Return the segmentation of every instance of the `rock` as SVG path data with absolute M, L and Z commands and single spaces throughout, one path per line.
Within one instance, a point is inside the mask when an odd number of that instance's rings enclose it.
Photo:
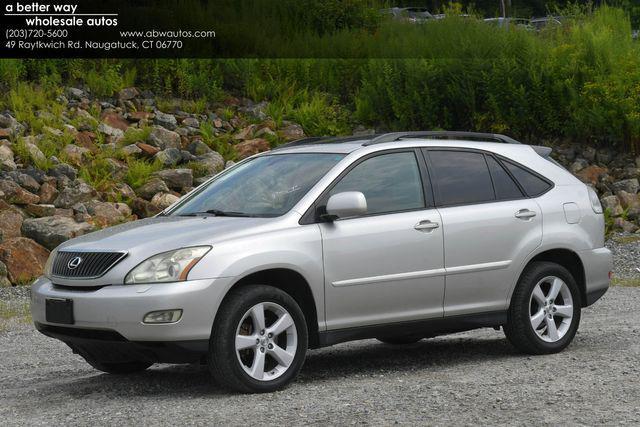
M 139 142 L 135 144 L 141 151 L 144 155 L 151 157 L 155 156 L 160 150 L 160 149 L 151 145 L 144 143 Z
M 26 284 L 42 274 L 46 262 L 49 256 L 49 251 L 44 247 L 29 238 L 19 237 L 4 241 L 0 245 L 0 262 L 4 263 L 7 269 L 8 277 L 11 282 L 15 284 Z
M 228 161 L 227 161 L 225 165 L 225 169 L 227 169 L 232 167 L 237 163 L 231 160 L 230 160 Z
M 25 219 L 22 226 L 22 231 L 25 236 L 34 240 L 43 246 L 51 250 L 67 240 L 87 233 L 93 231 L 94 228 L 88 223 L 76 223 L 73 219 L 62 216 L 49 216 L 51 217 Z
M 587 160 L 590 162 L 595 162 L 596 152 L 595 148 L 589 146 L 585 146 L 582 151 L 582 156 Z
M 128 184 L 124 183 L 118 183 L 112 188 L 116 195 L 115 199 L 119 200 L 134 199 L 136 195 L 132 188 Z
M 587 167 L 589 166 L 589 164 L 586 159 L 578 158 L 571 165 L 569 169 L 573 174 L 575 174 Z
M 136 190 L 136 194 L 143 198 L 143 199 L 150 200 L 155 194 L 163 192 L 170 192 L 170 190 L 163 180 L 159 179 L 161 178 L 154 177 L 147 182 Z
M 611 195 L 601 199 L 601 203 L 604 209 L 608 209 L 610 211 L 611 215 L 615 217 L 619 216 L 623 213 L 623 209 L 617 196 Z
M 25 145 L 29 154 L 31 160 L 35 162 L 44 162 L 47 160 L 45 156 L 39 148 L 34 144 L 30 142 L 25 142 Z M 27 159 L 22 159 L 25 160 Z
M 160 210 L 149 202 L 149 201 L 139 198 L 135 198 L 132 202 L 131 206 L 134 213 L 140 218 L 144 218 L 151 217 L 161 212 L 161 208 Z
M 55 199 L 54 204 L 56 207 L 63 208 L 68 208 L 78 203 L 89 201 L 97 197 L 97 193 L 95 189 L 84 182 L 76 181 L 76 182 L 68 186 L 61 190 L 59 196 Z
M 182 125 L 194 128 L 198 128 L 200 127 L 200 123 L 196 118 L 190 117 L 188 117 L 182 120 Z
M 7 174 L 8 176 L 21 187 L 35 194 L 39 191 L 40 185 L 37 180 L 32 177 L 31 175 L 24 173 L 20 171 L 12 171 Z
M 101 119 L 104 123 L 113 128 L 121 130 L 123 132 L 125 132 L 129 126 L 128 121 L 124 119 L 121 115 L 115 112 L 107 112 L 102 115 Z
M 633 194 L 637 193 L 639 188 L 640 188 L 640 184 L 637 178 L 627 179 L 615 182 L 611 185 L 614 192 L 623 191 Z
M 17 184 L 11 180 L 7 179 L 0 179 L 0 192 L 4 193 L 4 198 L 7 202 L 19 205 L 26 205 L 32 203 L 38 203 L 40 198 L 36 195 L 24 189 Z
M 22 214 L 17 209 L 3 201 L 0 201 L 0 230 L 4 240 L 11 238 L 21 237 L 21 227 L 24 219 Z
M 583 182 L 595 186 L 603 175 L 607 174 L 608 169 L 593 165 L 585 168 L 577 173 L 576 176 Z
M 253 124 L 242 129 L 235 135 L 232 137 L 236 140 L 247 140 L 252 138 L 255 131 L 257 127 L 257 125 Z
M 88 159 L 90 151 L 89 149 L 72 144 L 68 144 L 63 148 L 62 153 L 67 160 L 72 164 L 77 166 L 81 166 Z
M 22 134 L 25 130 L 25 126 L 18 122 L 14 117 L 7 113 L 3 113 L 5 114 L 0 114 L 0 127 L 3 131 L 3 138 L 16 137 Z
M 259 138 L 248 140 L 234 146 L 234 147 L 239 159 L 243 159 L 251 156 L 258 153 L 270 150 L 270 146 L 269 142 L 265 139 Z
M 188 151 L 184 150 L 180 150 L 181 155 L 181 159 L 180 163 L 186 163 L 193 162 L 197 161 L 197 156 L 195 156 Z
M 176 196 L 170 193 L 159 193 L 153 196 L 150 204 L 161 211 L 167 208 L 180 199 Z
M 6 287 L 11 286 L 11 283 L 8 278 L 8 271 L 6 265 L 2 262 L 0 260 L 0 287 Z M 0 240 L 0 244 L 2 242 L 1 238 Z
M 133 87 L 128 87 L 130 88 L 125 88 L 120 90 L 117 95 L 118 99 L 121 100 L 130 100 L 135 98 L 139 96 L 139 92 L 137 88 Z
M 154 123 L 170 130 L 174 130 L 177 126 L 177 121 L 176 117 L 170 114 L 164 113 L 159 110 L 155 112 Z
M 25 207 L 25 210 L 30 214 L 38 218 L 52 216 L 56 214 L 56 207 L 52 204 L 30 204 Z
M 153 173 L 153 176 L 160 178 L 170 189 L 177 191 L 181 191 L 186 188 L 193 187 L 193 173 L 191 169 L 168 169 Z
M 98 127 L 98 131 L 104 134 L 110 138 L 110 142 L 117 142 L 124 137 L 124 132 L 120 129 L 111 126 L 105 123 L 101 123 Z
M 94 200 L 84 204 L 86 208 L 87 213 L 93 217 L 98 219 L 98 221 L 107 225 L 114 225 L 124 221 L 125 218 L 115 203 L 103 202 Z
M 81 100 L 86 97 L 84 91 L 78 88 L 68 87 L 65 92 L 67 96 L 68 97 L 72 99 Z
M 65 134 L 64 133 L 62 130 L 54 128 L 47 126 L 43 126 L 42 131 L 47 134 L 51 136 L 57 137 L 61 137 Z
M 130 217 L 132 215 L 132 211 L 130 207 L 125 203 L 113 203 L 114 206 L 120 213 L 125 219 Z
M 196 140 L 192 142 L 192 143 L 188 145 L 187 150 L 192 154 L 196 156 L 197 156 L 208 153 L 212 151 L 210 147 L 202 141 L 200 140 Z
M 153 158 L 158 161 L 166 168 L 176 167 L 175 166 L 182 161 L 182 156 L 181 151 L 176 148 L 168 148 L 157 153 Z
M 177 133 L 159 126 L 154 126 L 149 136 L 148 141 L 150 144 L 159 148 L 162 150 L 169 148 L 180 148 L 181 144 L 181 139 L 179 134 Z
M 154 117 L 153 113 L 148 112 L 144 111 L 134 111 L 127 114 L 128 121 L 129 120 L 133 122 L 137 122 L 150 119 Z
M 15 164 L 14 153 L 9 147 L 4 145 L 0 145 L 0 171 L 12 171 L 17 169 L 17 165 Z
M 62 163 L 55 166 L 48 171 L 49 175 L 54 177 L 59 178 L 63 176 L 68 178 L 68 179 L 74 181 L 77 177 L 77 170 L 70 165 L 65 163 Z
M 282 129 L 279 132 L 283 139 L 289 141 L 304 138 L 305 134 L 303 129 L 300 125 L 296 124 L 290 124 Z
M 114 180 L 119 180 L 123 179 L 126 175 L 129 169 L 126 163 L 122 161 L 112 158 L 108 158 L 104 160 L 106 167 L 109 171 Z
M 54 200 L 58 197 L 59 193 L 55 186 L 54 186 L 46 182 L 41 185 L 41 186 L 38 194 L 40 198 L 40 203 L 45 204 L 53 204 Z
M 596 153 L 596 160 L 599 164 L 606 165 L 610 163 L 613 157 L 613 154 L 611 150 L 603 149 L 602 150 L 598 150 Z
M 640 195 L 627 192 L 623 190 L 617 192 L 616 195 L 618 198 L 623 209 L 632 209 L 630 208 L 640 207 Z
M 126 146 L 121 149 L 121 151 L 124 155 L 129 157 L 134 156 L 134 157 L 139 155 L 143 153 L 142 149 L 140 149 L 136 144 L 132 144 Z
M 197 162 L 201 164 L 206 171 L 206 175 L 209 176 L 213 175 L 224 169 L 225 163 L 224 158 L 218 153 L 214 151 L 210 152 L 197 157 Z
M 85 148 L 89 150 L 96 155 L 99 151 L 99 149 L 94 142 L 96 138 L 95 133 L 87 131 L 83 131 L 77 133 L 74 138 L 77 145 Z
M 615 227 L 620 229 L 625 232 L 632 233 L 633 233 L 639 230 L 638 226 L 633 223 L 622 218 L 618 217 L 619 218 L 614 218 L 613 223 Z
M 271 128 L 267 127 L 263 127 L 256 132 L 255 132 L 254 136 L 258 138 L 262 138 L 266 136 L 276 137 L 278 135 Z

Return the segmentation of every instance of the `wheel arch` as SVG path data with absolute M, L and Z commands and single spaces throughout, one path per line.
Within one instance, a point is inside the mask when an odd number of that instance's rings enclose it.
M 319 344 L 319 334 L 317 306 L 309 283 L 302 274 L 294 270 L 286 268 L 269 268 L 253 272 L 241 278 L 230 287 L 222 301 L 222 304 L 231 291 L 247 285 L 254 285 L 258 284 L 272 286 L 285 292 L 291 296 L 300 307 L 305 316 L 308 332 L 310 348 L 316 348 Z
M 518 281 L 528 266 L 533 262 L 544 261 L 559 264 L 568 270 L 576 282 L 580 291 L 581 306 L 585 307 L 587 302 L 586 281 L 585 269 L 582 261 L 580 257 L 575 251 L 564 248 L 555 248 L 551 249 L 548 249 L 536 254 L 528 260 L 518 277 Z

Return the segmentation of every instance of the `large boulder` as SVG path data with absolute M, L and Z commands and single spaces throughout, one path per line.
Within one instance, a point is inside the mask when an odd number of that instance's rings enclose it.
M 73 165 L 80 166 L 88 160 L 91 151 L 87 148 L 72 144 L 68 144 L 63 148 L 62 153 L 65 158 Z
M 41 186 L 38 194 L 40 198 L 40 203 L 45 204 L 51 204 L 55 201 L 59 194 L 57 188 L 53 185 L 45 181 Z
M 181 191 L 186 188 L 189 188 L 193 186 L 193 173 L 191 169 L 167 169 L 154 173 L 153 176 L 157 177 L 164 181 L 170 189 L 177 191 Z
M 279 132 L 282 138 L 288 141 L 300 139 L 306 137 L 303 129 L 300 125 L 292 123 L 281 129 Z
M 76 181 L 63 189 L 53 203 L 57 208 L 69 208 L 76 204 L 92 200 L 97 197 L 97 193 L 95 189 L 82 181 Z
M 0 191 L 4 194 L 3 198 L 8 202 L 14 204 L 21 205 L 25 205 L 39 202 L 39 197 L 36 195 L 24 189 L 17 184 L 13 181 L 9 179 L 0 179 Z
M 623 209 L 617 196 L 611 195 L 601 199 L 601 203 L 604 209 L 608 209 L 612 216 L 616 217 L 622 215 Z
M 212 151 L 210 147 L 205 143 L 201 140 L 194 140 L 187 148 L 187 150 L 192 154 L 196 156 L 201 155 L 208 153 Z
M 170 193 L 158 193 L 153 197 L 151 201 L 151 205 L 161 211 L 165 209 L 173 204 L 179 200 L 180 198 Z
M 159 213 L 160 213 L 161 209 L 159 209 L 150 202 L 141 198 L 137 198 L 132 201 L 131 206 L 134 214 L 140 218 L 144 218 L 151 217 Z
M 209 176 L 213 175 L 223 170 L 225 166 L 225 162 L 223 157 L 218 153 L 214 151 L 210 152 L 197 157 L 197 162 L 202 165 L 204 170 L 206 171 L 206 175 Z
M 633 194 L 637 194 L 639 187 L 640 189 L 640 184 L 637 178 L 633 178 L 631 179 L 627 179 L 615 182 L 611 185 L 614 192 L 623 191 Z
M 29 238 L 19 237 L 4 241 L 0 245 L 0 262 L 6 265 L 9 280 L 15 284 L 27 284 L 33 279 L 41 275 L 50 252 L 44 247 Z
M 576 173 L 576 177 L 577 177 L 583 182 L 595 186 L 599 182 L 600 178 L 607 174 L 608 169 L 593 165 L 585 168 Z
M 149 134 L 148 141 L 150 144 L 164 150 L 168 148 L 180 148 L 181 142 L 181 138 L 179 134 L 160 126 L 153 126 L 151 133 Z
M 13 151 L 7 146 L 3 145 L 0 145 L 0 171 L 9 171 L 16 170 L 17 166 L 15 163 Z
M 124 132 L 122 130 L 104 123 L 100 123 L 97 130 L 110 138 L 109 141 L 112 142 L 117 142 L 121 140 L 124 136 Z
M 39 218 L 44 217 L 52 216 L 56 214 L 56 209 L 54 205 L 50 204 L 30 204 L 25 207 L 25 210 L 31 215 Z
M 31 175 L 24 173 L 20 171 L 12 171 L 7 173 L 10 178 L 21 187 L 33 193 L 38 193 L 40 186 L 37 180 L 32 177 Z
M 156 177 L 152 177 L 149 181 L 137 189 L 135 193 L 144 199 L 149 200 L 158 193 L 165 192 L 170 192 L 170 190 L 163 180 Z
M 269 142 L 265 139 L 259 138 L 247 140 L 238 144 L 234 147 L 239 159 L 243 159 L 258 153 L 270 150 L 270 146 Z
M 139 94 L 139 92 L 137 88 L 133 87 L 127 87 L 129 88 L 124 88 L 119 91 L 118 94 L 118 99 L 121 100 L 130 100 L 136 98 Z
M 115 128 L 125 132 L 129 126 L 128 121 L 124 119 L 121 115 L 115 112 L 105 112 L 102 116 L 102 121 L 106 124 L 113 128 Z
M 114 225 L 124 221 L 125 218 L 118 206 L 119 204 L 115 203 L 96 201 L 98 200 L 93 200 L 84 204 L 88 214 L 95 218 L 98 218 L 98 222 L 108 225 Z
M 0 287 L 6 287 L 11 286 L 11 283 L 8 278 L 8 271 L 6 265 L 2 262 L 0 260 Z
M 154 123 L 168 129 L 173 130 L 177 127 L 177 120 L 175 116 L 170 114 L 164 113 L 159 110 L 155 112 Z
M 50 250 L 52 250 L 60 244 L 70 239 L 87 233 L 93 231 L 94 227 L 87 223 L 78 223 L 71 218 L 60 216 L 50 216 L 52 217 L 34 218 L 25 219 L 22 225 L 22 233 Z
M 182 161 L 182 155 L 180 150 L 176 148 L 168 148 L 157 153 L 154 157 L 155 160 L 161 163 L 163 167 L 168 168 L 174 167 Z
M 21 236 L 21 228 L 24 217 L 17 209 L 3 201 L 0 201 L 0 231 L 4 239 L 19 237 Z

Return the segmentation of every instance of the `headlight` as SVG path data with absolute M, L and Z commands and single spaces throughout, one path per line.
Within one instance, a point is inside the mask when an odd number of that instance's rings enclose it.
M 57 249 L 54 249 L 50 254 L 45 264 L 44 268 L 43 275 L 48 278 L 51 278 L 52 272 L 52 268 L 53 262 L 57 254 Z
M 589 187 L 588 186 L 588 191 L 591 204 L 593 211 L 597 214 L 601 214 L 603 213 L 603 209 L 600 201 L 596 192 L 593 188 Z
M 197 263 L 211 248 L 210 246 L 200 246 L 196 247 L 184 248 L 159 254 L 152 257 L 144 261 L 129 272 L 125 278 L 125 284 L 157 283 L 183 281 L 186 280 L 189 272 Z

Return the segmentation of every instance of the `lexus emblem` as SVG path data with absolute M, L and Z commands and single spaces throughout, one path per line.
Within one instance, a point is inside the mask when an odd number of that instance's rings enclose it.
M 69 261 L 67 265 L 68 269 L 73 270 L 77 268 L 82 262 L 82 258 L 80 257 L 75 257 Z

